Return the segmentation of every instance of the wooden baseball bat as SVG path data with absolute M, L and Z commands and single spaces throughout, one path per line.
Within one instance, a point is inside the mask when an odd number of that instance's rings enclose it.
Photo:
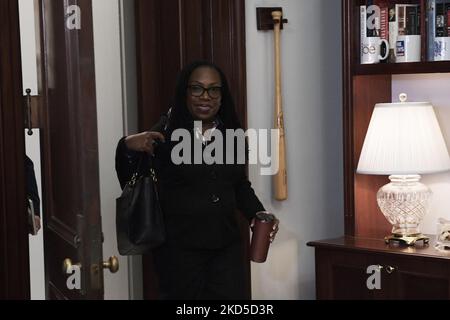
M 286 147 L 285 136 L 284 119 L 282 103 L 281 71 L 281 47 L 280 40 L 282 17 L 282 12 L 278 11 L 275 11 L 271 13 L 274 20 L 275 57 L 275 82 L 276 88 L 275 97 L 275 129 L 279 130 L 278 140 L 279 154 L 279 171 L 274 177 L 274 196 L 276 200 L 281 201 L 287 200 L 288 196 L 287 174 L 286 165 Z

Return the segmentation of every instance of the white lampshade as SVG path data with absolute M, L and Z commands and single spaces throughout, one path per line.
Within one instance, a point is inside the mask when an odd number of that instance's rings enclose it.
M 416 103 L 406 102 L 406 95 L 401 95 L 401 103 L 377 104 L 375 108 L 364 144 L 357 171 L 361 174 L 386 175 L 406 175 L 438 173 L 450 170 L 450 159 L 446 144 L 439 126 L 433 107 L 430 103 Z

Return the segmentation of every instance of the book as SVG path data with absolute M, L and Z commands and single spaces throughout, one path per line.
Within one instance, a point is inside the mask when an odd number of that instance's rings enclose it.
M 447 36 L 450 36 L 450 3 L 447 3 L 446 6 L 446 22 L 447 32 Z
M 383 2 L 378 4 L 380 8 L 380 38 L 387 41 L 389 43 L 390 43 L 389 34 L 389 7 L 387 2 Z M 382 61 L 382 63 L 386 63 L 390 61 L 390 56 L 394 54 L 394 50 L 390 48 L 388 48 L 389 52 L 388 59 Z M 385 51 L 386 49 L 383 45 L 381 55 L 385 57 Z
M 436 1 L 435 9 L 436 14 L 435 23 L 435 37 L 445 37 L 447 36 L 446 17 L 447 16 L 446 11 L 446 3 Z
M 384 6 L 380 8 L 380 35 L 381 39 L 385 39 L 385 40 L 389 41 L 389 8 L 386 6 Z
M 367 33 L 367 37 L 380 37 L 380 8 L 377 4 L 375 7 L 373 0 L 369 0 L 367 1 L 366 10 L 366 21 Z
M 397 25 L 398 27 L 397 32 L 397 36 L 400 35 L 405 35 L 406 33 L 406 7 L 403 5 L 396 5 L 396 9 Z
M 427 55 L 428 61 L 434 61 L 435 32 L 436 16 L 436 0 L 427 0 L 426 10 L 427 14 L 426 13 L 427 25 Z
M 388 61 L 391 63 L 395 63 L 395 51 L 397 39 L 398 31 L 397 18 L 396 13 L 396 9 L 395 5 L 391 4 L 390 4 L 388 8 L 389 12 L 388 11 L 389 23 L 389 39 L 390 53 Z
M 450 4 L 450 0 L 427 0 L 426 14 L 427 26 L 427 55 L 428 61 L 435 61 L 435 53 L 437 49 L 436 37 L 443 37 L 449 35 L 449 12 L 448 8 Z
M 416 35 L 420 34 L 420 14 L 418 6 L 416 7 L 412 7 L 408 6 L 405 10 L 405 34 L 408 35 Z
M 417 28 L 419 19 L 418 12 L 419 5 L 413 4 L 396 4 L 395 7 L 396 12 L 397 32 L 396 36 L 403 35 L 408 35 L 407 23 L 408 17 L 408 12 L 410 12 L 410 20 L 410 24 L 414 23 L 414 28 Z M 411 19 L 411 15 L 412 16 L 416 17 Z M 415 34 L 421 34 L 419 32 Z
M 367 18 L 366 7 L 367 6 L 363 5 L 361 6 L 360 7 L 360 33 L 361 31 L 360 37 L 360 39 L 361 45 L 366 37 L 367 39 Z

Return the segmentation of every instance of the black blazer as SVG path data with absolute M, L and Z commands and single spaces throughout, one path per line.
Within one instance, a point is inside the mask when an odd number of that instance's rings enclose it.
M 168 244 L 178 247 L 208 249 L 222 248 L 241 238 L 237 218 L 238 210 L 242 212 L 249 221 L 254 218 L 257 212 L 265 210 L 263 206 L 255 194 L 247 177 L 245 165 L 208 165 L 204 163 L 200 165 L 183 164 L 178 166 L 171 162 L 171 151 L 176 143 L 170 142 L 170 136 L 165 135 L 167 142 L 159 146 L 155 152 L 154 165 L 157 175 L 161 206 L 164 213 L 167 232 Z M 142 154 L 128 150 L 123 138 L 119 143 L 116 154 L 116 169 L 122 188 L 130 179 L 137 167 L 138 159 Z M 162 127 L 157 125 L 151 130 L 162 132 Z

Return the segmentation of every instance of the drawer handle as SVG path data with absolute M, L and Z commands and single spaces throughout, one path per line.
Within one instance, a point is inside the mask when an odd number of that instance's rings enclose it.
M 391 274 L 396 271 L 396 268 L 391 266 L 387 266 L 389 267 L 386 267 L 386 270 L 388 274 Z

